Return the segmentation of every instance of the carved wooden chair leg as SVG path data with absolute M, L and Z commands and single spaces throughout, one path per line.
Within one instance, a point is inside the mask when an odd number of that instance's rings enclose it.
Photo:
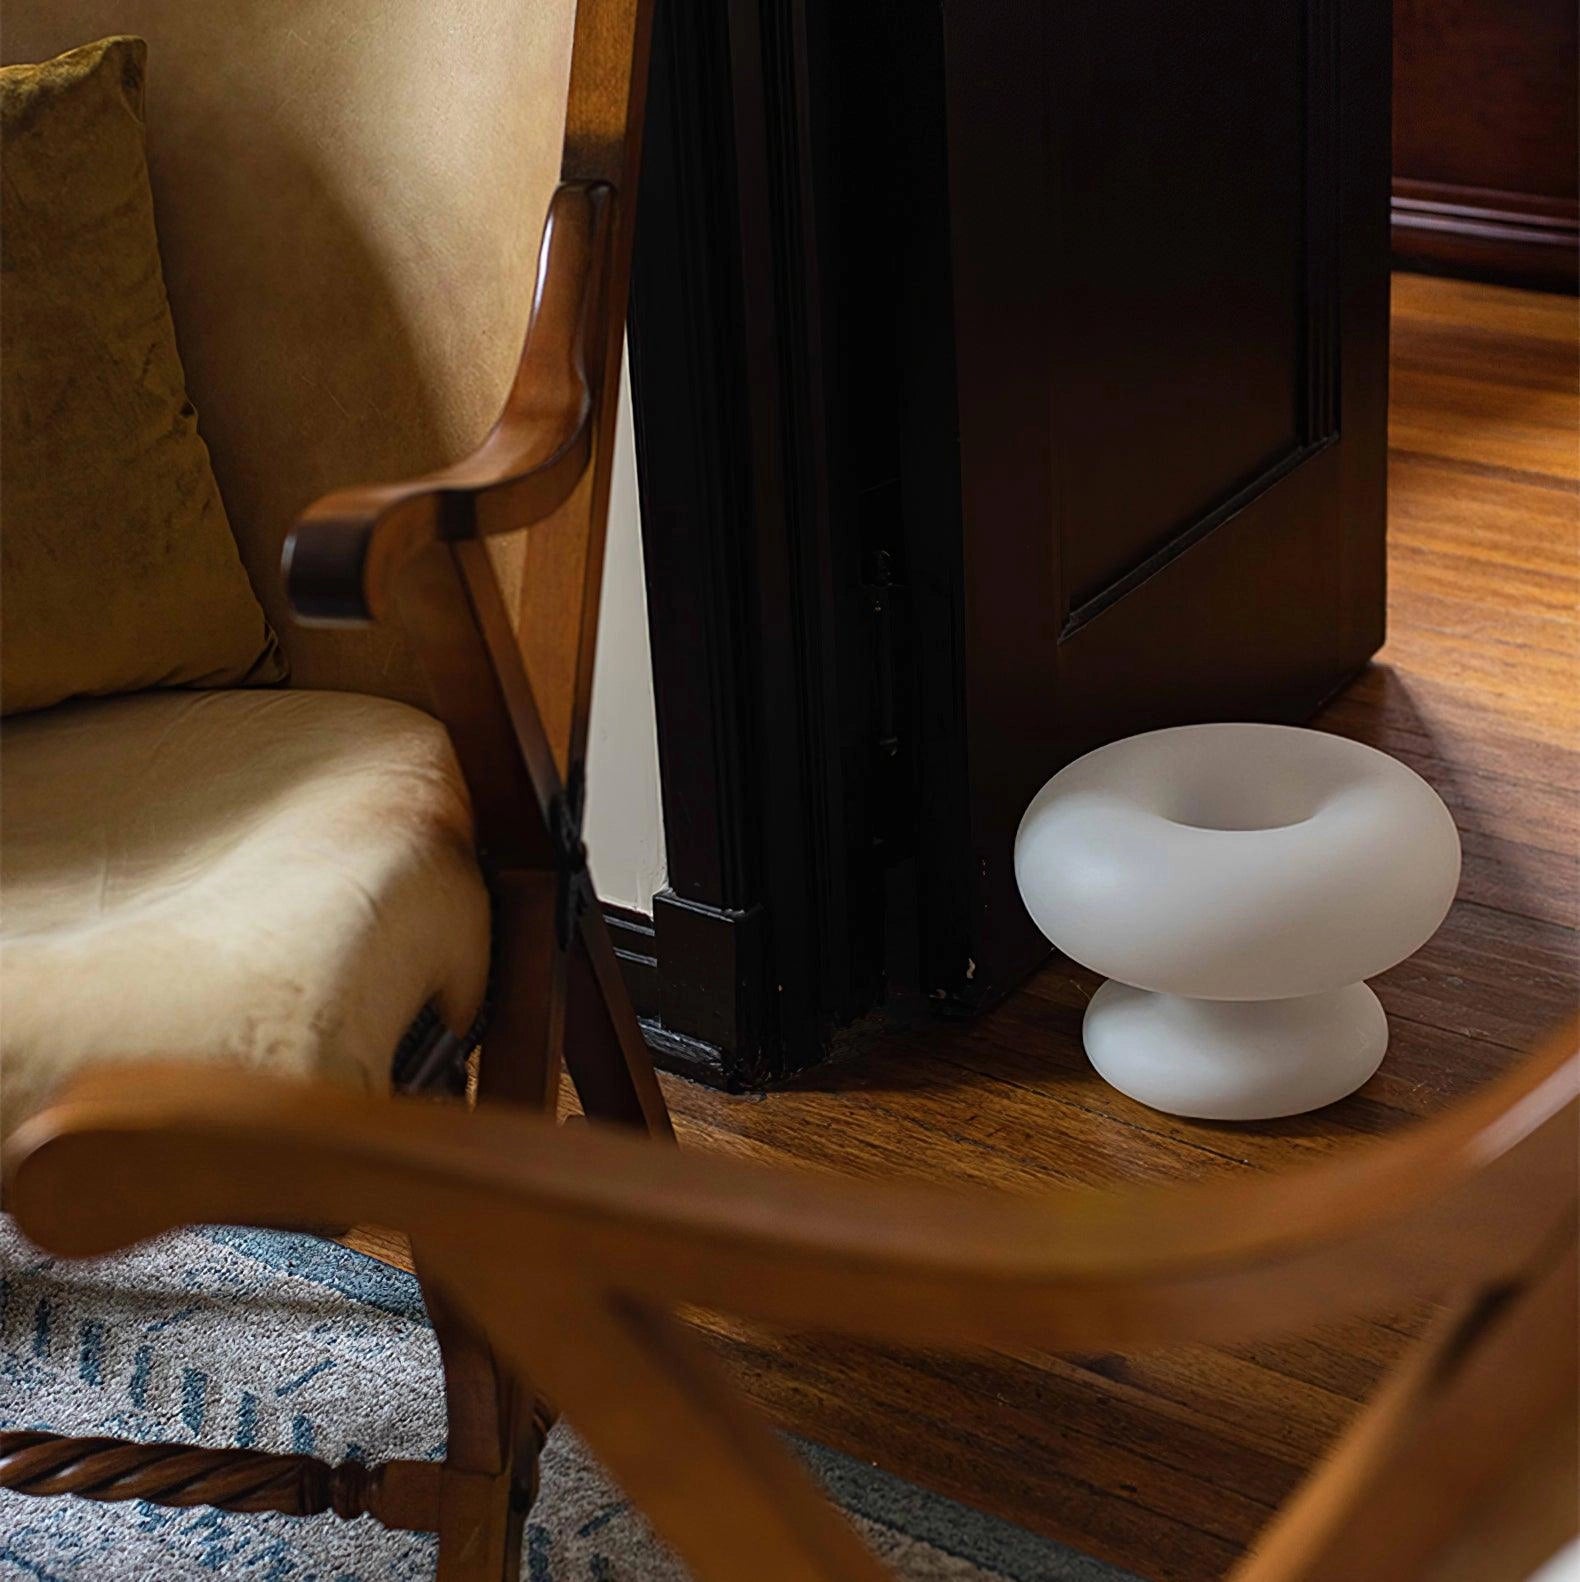
M 448 1434 L 436 1520 L 439 1541 L 438 1582 L 518 1582 L 524 1517 L 537 1493 L 538 1458 L 550 1418 L 535 1408 L 532 1386 L 506 1366 L 482 1333 L 452 1302 L 441 1285 L 423 1275 L 420 1251 L 413 1254 L 443 1362 Z
M 209 1506 L 236 1512 L 275 1512 L 298 1517 L 332 1511 L 345 1520 L 368 1514 L 392 1529 L 432 1530 L 438 1521 L 441 1470 L 425 1462 L 397 1461 L 371 1467 L 350 1460 L 335 1466 L 311 1456 L 158 1442 L 135 1442 L 101 1436 L 73 1436 L 34 1431 L 0 1432 L 0 1489 L 41 1496 L 69 1494 L 98 1501 L 142 1500 L 165 1507 Z

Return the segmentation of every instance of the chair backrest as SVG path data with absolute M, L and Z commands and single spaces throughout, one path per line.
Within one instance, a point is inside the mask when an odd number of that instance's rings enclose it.
M 509 387 L 530 311 L 540 232 L 559 172 L 576 5 L 569 0 L 229 0 L 216 4 L 145 0 L 6 0 L 0 12 L 0 59 L 37 61 L 107 34 L 134 33 L 149 40 L 147 135 L 164 267 L 183 359 L 227 508 L 253 582 L 292 660 L 292 684 L 374 692 L 426 703 L 426 686 L 395 624 L 332 634 L 299 627 L 289 616 L 280 577 L 281 543 L 299 511 L 330 489 L 367 479 L 411 476 L 456 459 L 485 433 Z M 509 603 L 522 552 L 518 544 L 497 552 Z
M 542 1385 L 703 1582 L 868 1582 L 883 1575 L 772 1433 L 752 1417 L 674 1310 L 693 1306 L 780 1325 L 933 1346 L 1021 1346 L 1086 1351 L 1263 1335 L 1426 1296 L 1447 1300 L 1445 1314 L 1246 1562 L 1246 1582 L 1412 1582 L 1496 1505 L 1522 1442 L 1537 1448 L 1540 1468 L 1572 1477 L 1576 1384 L 1575 1256 L 1580 1056 L 1573 1027 L 1507 1078 L 1436 1121 L 1301 1172 L 1141 1191 L 1071 1193 L 1036 1199 L 831 1179 L 682 1154 L 589 1126 L 569 1133 L 521 1115 L 316 1094 L 218 1072 L 197 1093 L 179 1070 L 87 1077 L 15 1138 L 9 1200 L 26 1232 L 50 1250 L 93 1255 L 180 1223 L 302 1224 L 371 1221 L 405 1229 L 424 1250 L 425 1270 L 477 1320 L 512 1364 Z M 1486 1582 L 1527 1574 L 1554 1532 L 1524 1523 L 1495 1559 L 1483 1550 L 1458 1574 Z M 1557 1538 L 1575 1513 L 1558 1483 Z

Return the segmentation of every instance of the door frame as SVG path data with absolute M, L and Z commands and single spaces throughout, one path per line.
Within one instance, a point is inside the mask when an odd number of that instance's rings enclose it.
M 862 791 L 851 783 L 851 744 L 870 729 L 865 702 L 840 685 L 853 643 L 862 642 L 858 582 L 830 511 L 821 263 L 809 153 L 811 129 L 802 0 L 726 0 L 718 6 L 660 5 L 656 16 L 629 325 L 629 348 L 668 870 L 650 922 L 617 912 L 612 919 L 650 1042 L 660 1063 L 729 1088 L 758 1088 L 825 1057 L 836 1030 L 878 996 L 883 932 L 881 897 L 863 883 Z
M 1049 632 L 1035 578 L 994 566 L 963 521 L 1049 519 L 1035 430 L 1037 395 L 1008 380 L 1029 333 L 1048 341 L 1033 282 L 1002 289 L 1038 219 L 1024 164 L 1040 94 L 1003 95 L 1017 34 L 1034 37 L 1039 0 L 918 7 L 901 0 L 727 0 L 702 8 L 662 0 L 656 22 L 630 318 L 631 368 L 669 877 L 650 922 L 623 920 L 627 967 L 659 1060 L 729 1087 L 761 1087 L 826 1057 L 837 1039 L 861 1039 L 877 1004 L 971 1013 L 1007 992 L 1049 952 L 1017 901 L 1008 859 L 1015 819 L 1035 786 L 1025 745 L 1059 736 L 1048 684 L 1061 648 L 1103 628 L 1092 610 Z M 1388 5 L 1305 0 L 1307 106 L 1323 132 L 1308 142 L 1305 227 L 1319 237 L 1339 214 L 1349 251 L 1307 253 L 1305 398 L 1294 464 L 1328 450 L 1338 403 L 1358 438 L 1328 455 L 1344 474 L 1347 616 L 1319 664 L 1250 705 L 1259 718 L 1304 719 L 1380 642 L 1387 318 L 1387 168 L 1386 132 L 1362 161 L 1335 161 L 1341 78 L 1372 113 L 1387 117 Z M 1145 598 L 1179 565 L 1232 539 L 1245 499 L 1218 500 L 1106 598 Z M 1039 631 L 1010 654 L 996 633 Z M 1337 359 L 1341 301 L 1350 342 Z

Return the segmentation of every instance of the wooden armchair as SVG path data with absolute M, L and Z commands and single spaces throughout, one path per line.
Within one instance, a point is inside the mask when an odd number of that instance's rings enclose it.
M 291 690 L 200 694 L 218 729 L 184 751 L 205 761 L 233 715 L 269 728 L 228 742 L 227 773 L 243 805 L 211 814 L 219 846 L 231 827 L 302 829 L 288 767 L 271 808 L 247 801 L 253 765 L 303 754 L 336 796 L 376 737 L 399 761 L 377 796 L 336 815 L 401 844 L 401 915 L 373 933 L 401 948 L 362 963 L 354 1035 L 342 1024 L 335 942 L 309 896 L 292 919 L 264 919 L 288 966 L 308 956 L 314 982 L 286 981 L 278 1014 L 220 1002 L 214 1045 L 172 1037 L 205 1065 L 186 1085 L 204 1088 L 217 1061 L 344 1078 L 352 1088 L 461 1091 L 492 938 L 492 973 L 475 1092 L 552 1112 L 564 1063 L 589 1116 L 668 1138 L 670 1123 L 589 882 L 579 830 L 651 7 L 642 0 L 506 5 L 490 0 L 390 8 L 375 0 L 248 0 L 218 8 L 135 0 L 7 0 L 5 58 L 33 62 L 107 33 L 141 33 L 149 42 L 149 154 L 167 280 L 185 360 L 244 562 L 292 661 Z M 545 1414 L 526 1377 L 456 1310 L 422 1249 L 422 1278 L 445 1358 L 451 1433 L 445 1467 L 396 1472 L 377 1485 L 306 1459 L 191 1449 L 173 1465 L 167 1447 L 0 1437 L 0 1487 L 81 1488 L 110 1477 L 127 1497 L 248 1510 L 377 1509 L 389 1521 L 439 1529 L 444 1577 L 510 1577 Z M 11 762 L 39 759 L 28 807 L 45 823 L 73 751 L 96 783 L 120 773 L 84 724 L 160 712 L 153 735 L 190 718 L 193 695 L 170 692 L 89 704 L 57 732 L 52 709 L 6 723 Z M 75 1068 L 97 1062 L 45 1013 L 26 1050 L 7 1053 L 6 1131 Z M 110 1027 L 113 1084 L 134 1055 L 164 1053 L 206 965 L 190 956 L 175 975 L 141 985 L 165 1009 L 156 1033 Z M 192 862 L 178 827 L 128 865 Z M 507 383 L 503 412 L 466 459 L 422 473 L 472 441 Z M 414 481 L 335 491 L 297 514 L 330 484 L 419 471 Z M 441 939 L 440 869 L 466 938 Z M 22 851 L 23 883 L 47 890 L 51 875 Z M 350 909 L 390 910 L 387 897 L 361 894 L 352 875 Z M 257 849 L 248 871 L 266 883 L 272 848 Z M 138 826 L 129 793 L 107 817 Z
M 654 1149 L 607 1129 L 557 1130 L 545 1119 L 387 1100 L 372 1106 L 237 1074 L 194 1094 L 173 1070 L 147 1070 L 134 1088 L 88 1076 L 24 1131 L 10 1182 L 20 1223 L 41 1245 L 67 1255 L 99 1254 L 185 1222 L 285 1224 L 370 1215 L 407 1229 L 445 1293 L 511 1365 L 533 1368 L 579 1431 L 703 1582 L 875 1582 L 884 1574 L 776 1436 L 746 1408 L 675 1309 L 694 1306 L 765 1322 L 935 1347 L 1016 1346 L 1082 1351 L 1252 1337 L 1424 1296 L 1444 1301 L 1440 1317 L 1234 1574 L 1242 1582 L 1521 1582 L 1576 1530 L 1576 1226 L 1580 1053 L 1573 1028 L 1497 1085 L 1431 1123 L 1301 1173 L 1122 1193 L 1069 1193 L 1040 1200 L 829 1180 Z M 373 1508 L 407 1519 L 450 1498 L 452 1473 L 404 1463 L 374 1474 Z

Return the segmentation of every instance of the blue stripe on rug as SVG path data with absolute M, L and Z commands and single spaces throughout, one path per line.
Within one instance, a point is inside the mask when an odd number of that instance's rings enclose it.
M 47 1568 L 0 1541 L 0 1561 L 15 1568 L 18 1573 L 39 1582 L 81 1582 L 78 1578 L 66 1573 Z
M 831 1495 L 844 1508 L 872 1522 L 923 1541 L 941 1551 L 1014 1582 L 1141 1582 L 1134 1576 L 1035 1533 L 923 1489 L 883 1470 L 811 1441 L 795 1439 L 796 1447 Z M 417 1281 L 407 1273 L 337 1243 L 289 1233 L 211 1226 L 201 1230 L 206 1237 L 277 1272 L 290 1274 L 387 1313 L 426 1323 L 427 1317 Z M 529 1545 L 527 1575 L 533 1576 Z
M 810 1441 L 796 1439 L 797 1448 L 833 1498 L 846 1510 L 1015 1582 L 1144 1582 L 1139 1578 L 1067 1546 L 912 1484 L 875 1466 Z
M 257 1445 L 258 1438 L 258 1420 L 259 1398 L 253 1391 L 243 1391 L 238 1408 L 234 1443 L 238 1448 L 249 1449 Z
M 201 1433 L 206 1415 L 207 1375 L 197 1368 L 187 1367 L 183 1373 L 181 1417 L 189 1432 L 195 1437 Z
M 222 1226 L 201 1227 L 201 1235 L 277 1272 L 304 1279 L 377 1310 L 426 1324 L 428 1317 L 417 1282 L 411 1275 L 337 1243 L 301 1234 Z
M 84 1383 L 95 1386 L 102 1384 L 102 1369 L 106 1327 L 102 1321 L 88 1320 L 81 1325 L 79 1335 L 79 1352 L 78 1377 Z
M 152 1350 L 148 1345 L 144 1344 L 138 1347 L 134 1357 L 133 1370 L 128 1389 L 128 1398 L 133 1407 L 141 1408 L 145 1406 L 152 1372 Z
M 39 1299 L 35 1311 L 32 1344 L 32 1351 L 35 1358 L 46 1358 L 49 1354 L 53 1305 L 46 1299 Z

